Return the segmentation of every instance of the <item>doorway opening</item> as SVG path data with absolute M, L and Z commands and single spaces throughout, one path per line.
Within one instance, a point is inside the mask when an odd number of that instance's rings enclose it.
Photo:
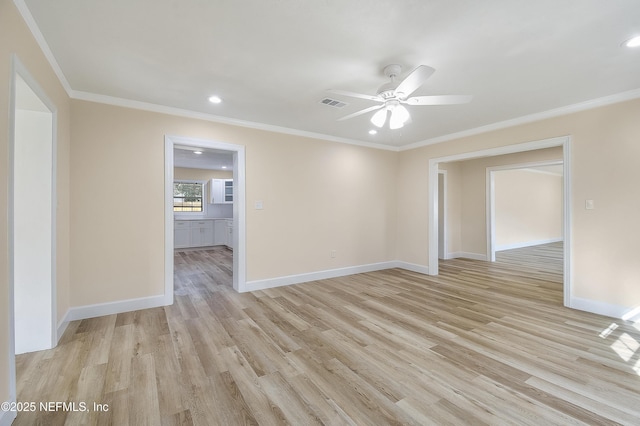
M 15 355 L 53 348 L 57 344 L 56 309 L 56 166 L 56 108 L 15 55 L 12 59 L 12 77 L 10 115 L 9 160 L 9 256 L 10 342 L 9 348 L 10 368 L 10 396 L 15 399 L 16 393 Z
M 571 250 L 570 219 L 571 215 L 570 184 L 570 147 L 571 141 L 569 136 L 555 138 L 518 144 L 432 159 L 429 162 L 429 231 L 428 235 L 429 245 L 429 275 L 438 275 L 439 241 L 438 223 L 439 195 L 438 181 L 439 163 L 444 163 L 532 151 L 548 148 L 562 147 L 562 162 L 563 166 L 562 189 L 563 194 L 562 209 L 562 238 L 564 242 L 562 250 L 563 256 L 563 302 L 565 306 L 570 306 L 571 287 Z M 491 252 L 487 247 L 487 254 L 482 256 L 487 260 Z M 487 242 L 489 246 L 490 237 Z
M 173 303 L 174 283 L 174 251 L 176 240 L 182 238 L 181 234 L 176 233 L 174 205 L 174 182 L 176 178 L 176 168 L 177 152 L 187 151 L 191 156 L 195 151 L 212 154 L 218 153 L 220 158 L 228 158 L 232 168 L 231 179 L 225 174 L 214 178 L 205 171 L 199 173 L 179 170 L 190 175 L 182 175 L 184 181 L 194 182 L 203 186 L 200 196 L 201 210 L 192 215 L 193 218 L 203 219 L 210 217 L 231 215 L 231 219 L 207 221 L 203 220 L 202 229 L 190 229 L 194 225 L 188 222 L 186 226 L 190 227 L 184 237 L 188 239 L 192 233 L 198 239 L 197 244 L 208 245 L 208 239 L 223 244 L 233 249 L 232 264 L 232 276 L 233 288 L 239 292 L 245 291 L 245 262 L 246 257 L 245 242 L 245 153 L 244 146 L 215 141 L 173 136 L 165 136 L 165 304 L 169 305 Z M 219 203 L 213 197 L 215 187 L 220 184 L 220 194 L 224 197 L 225 183 L 231 187 L 226 189 L 232 196 L 224 203 Z M 195 212 L 184 212 L 187 216 Z M 184 244 L 184 239 L 178 244 Z

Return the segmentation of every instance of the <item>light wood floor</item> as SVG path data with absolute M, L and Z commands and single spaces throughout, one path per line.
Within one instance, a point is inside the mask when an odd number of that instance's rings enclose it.
M 528 264 L 522 254 L 501 252 L 502 262 L 492 263 L 460 259 L 441 262 L 441 276 L 431 277 L 396 269 L 242 294 L 235 293 L 230 286 L 230 252 L 224 249 L 176 253 L 176 303 L 172 306 L 72 322 L 57 349 L 18 356 L 19 401 L 79 401 L 109 405 L 108 412 L 52 412 L 20 413 L 15 424 L 214 425 L 258 424 L 271 425 L 485 424 L 494 425 L 640 424 L 640 326 L 561 307 L 562 285 L 556 262 L 558 245 L 532 250 L 538 257 Z

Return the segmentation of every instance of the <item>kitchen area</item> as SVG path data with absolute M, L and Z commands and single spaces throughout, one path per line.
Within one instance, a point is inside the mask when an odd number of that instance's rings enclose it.
M 194 250 L 208 248 L 227 248 L 233 251 L 233 156 L 231 152 L 175 145 L 174 153 L 174 250 Z

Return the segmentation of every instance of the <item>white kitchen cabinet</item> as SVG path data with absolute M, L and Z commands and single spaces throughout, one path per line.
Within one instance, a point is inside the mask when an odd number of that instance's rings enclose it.
M 176 220 L 174 223 L 174 248 L 204 247 L 225 245 L 232 249 L 232 229 L 233 221 L 230 219 L 189 219 L 185 220 Z
M 233 204 L 233 179 L 211 179 L 210 184 L 210 204 Z
M 214 242 L 214 225 L 212 220 L 197 220 L 191 221 L 190 232 L 190 246 L 193 247 L 212 246 Z
M 226 223 L 226 246 L 231 249 L 233 250 L 233 220 L 227 218 Z
M 183 248 L 190 247 L 191 242 L 190 237 L 190 225 L 189 221 L 175 221 L 174 226 L 174 248 Z
M 213 245 L 226 245 L 227 241 L 227 233 L 228 235 L 227 226 L 227 221 L 224 219 L 218 219 L 213 221 L 214 223 L 214 241 Z

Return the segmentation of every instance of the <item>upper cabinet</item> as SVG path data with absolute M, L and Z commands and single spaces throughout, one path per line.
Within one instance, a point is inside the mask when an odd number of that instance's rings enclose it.
M 212 179 L 210 183 L 210 204 L 233 204 L 233 179 Z

